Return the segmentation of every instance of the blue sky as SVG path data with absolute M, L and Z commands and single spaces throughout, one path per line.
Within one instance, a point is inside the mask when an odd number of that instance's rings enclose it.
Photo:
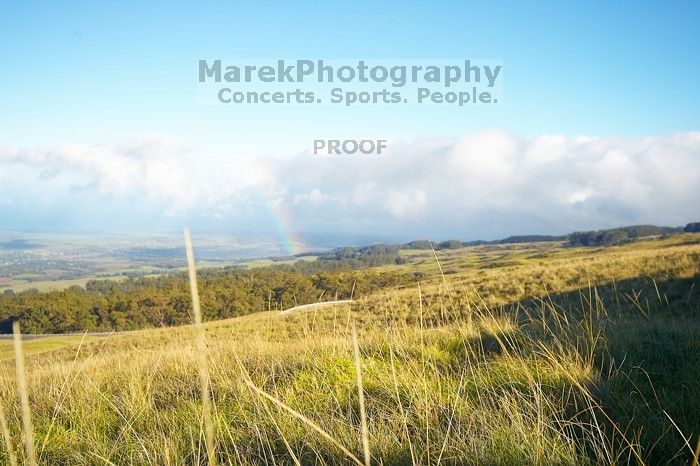
M 573 144 L 579 135 L 602 138 L 609 150 L 623 150 L 633 160 L 639 160 L 643 138 L 690 134 L 691 143 L 676 143 L 695 160 L 693 132 L 700 130 L 700 39 L 698 2 L 581 2 L 365 2 L 3 2 L 0 9 L 0 149 L 6 152 L 0 159 L 0 228 L 135 229 L 173 228 L 195 220 L 213 229 L 270 228 L 267 216 L 255 214 L 257 202 L 288 210 L 291 229 L 333 229 L 331 210 L 337 209 L 343 193 L 323 184 L 323 176 L 309 185 L 264 177 L 225 179 L 221 170 L 236 171 L 237 160 L 258 159 L 257 171 L 278 171 L 293 155 L 308 150 L 312 140 L 319 137 L 377 137 L 400 141 L 407 151 L 436 138 L 449 148 L 476 134 L 504 134 L 525 148 L 544 135 L 559 135 Z M 197 103 L 196 86 L 197 60 L 205 57 L 240 58 L 491 58 L 504 60 L 504 105 L 466 109 L 431 106 L 347 108 L 337 107 L 249 107 L 204 106 Z M 685 211 L 654 215 L 627 198 L 616 197 L 615 188 L 584 177 L 572 193 L 595 190 L 601 206 L 622 205 L 628 216 L 575 215 L 564 206 L 561 212 L 573 225 L 528 215 L 543 206 L 487 205 L 489 212 L 504 209 L 519 221 L 496 227 L 495 214 L 480 213 L 479 222 L 456 224 L 445 217 L 413 216 L 409 221 L 388 207 L 384 213 L 342 208 L 343 228 L 380 228 L 391 234 L 399 231 L 476 236 L 526 232 L 537 228 L 558 230 L 627 221 L 675 221 L 692 215 Z M 192 203 L 172 198 L 170 187 L 146 195 L 143 188 L 115 187 L 90 161 L 70 168 L 65 161 L 75 146 L 92 149 L 80 153 L 93 159 L 135 140 L 146 145 L 138 150 L 149 156 L 147 147 L 181 145 L 189 162 L 210 167 L 196 172 L 201 185 L 213 175 L 222 186 L 242 185 L 225 196 L 191 191 Z M 407 194 L 421 182 L 406 171 L 385 179 L 372 179 L 372 183 L 392 185 L 409 202 L 423 202 L 430 211 L 432 199 L 444 197 L 426 185 L 416 199 Z M 329 205 L 309 209 L 302 202 L 316 189 Z M 698 191 L 677 193 L 658 188 L 655 195 L 683 202 Z M 347 201 L 363 182 L 358 180 L 344 187 Z M 31 149 L 45 154 L 39 163 L 25 153 Z M 396 180 L 404 173 L 409 182 L 403 187 Z M 144 133 L 158 142 L 143 142 Z M 392 192 L 375 194 L 386 200 Z M 186 162 L 180 170 L 192 173 Z M 84 214 L 99 209 L 99 215 Z

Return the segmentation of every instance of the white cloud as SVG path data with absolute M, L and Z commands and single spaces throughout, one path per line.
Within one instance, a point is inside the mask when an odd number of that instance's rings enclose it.
M 300 204 L 321 204 L 329 201 L 330 197 L 322 193 L 319 188 L 313 188 L 310 192 L 303 194 L 298 194 L 294 196 L 293 204 L 297 205 Z
M 388 193 L 388 197 L 385 206 L 392 215 L 397 218 L 403 218 L 416 216 L 422 214 L 424 208 L 426 203 L 426 195 L 421 189 L 408 189 L 403 191 L 393 190 Z
M 36 177 L 13 189 L 26 192 L 0 192 L 2 196 L 25 198 L 34 191 L 45 194 L 49 186 L 56 197 L 88 195 L 92 192 L 166 205 L 164 211 L 177 215 L 195 211 L 214 219 L 246 214 L 248 219 L 267 205 L 284 203 L 300 229 L 323 228 L 347 228 L 362 219 L 363 226 L 377 224 L 394 232 L 417 231 L 455 232 L 463 237 L 491 236 L 509 233 L 564 231 L 621 224 L 648 222 L 678 225 L 698 218 L 700 195 L 700 131 L 641 138 L 568 137 L 554 134 L 530 138 L 517 137 L 497 130 L 451 140 L 392 141 L 388 154 L 380 156 L 339 156 L 319 157 L 304 153 L 283 157 L 251 157 L 232 154 L 223 162 L 213 162 L 211 157 L 174 139 L 156 135 L 139 136 L 116 144 L 12 149 L 0 149 L 0 179 L 12 178 L 12 172 L 34 172 Z

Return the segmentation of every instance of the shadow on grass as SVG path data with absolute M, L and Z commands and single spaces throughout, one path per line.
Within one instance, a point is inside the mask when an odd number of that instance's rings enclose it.
M 692 462 L 692 451 L 700 434 L 700 274 L 689 278 L 657 280 L 649 278 L 639 278 L 577 291 L 552 295 L 543 300 L 527 300 L 516 305 L 519 311 L 532 317 L 539 314 L 540 321 L 552 326 L 544 331 L 528 318 L 532 334 L 540 333 L 538 339 L 556 338 L 554 328 L 562 323 L 558 316 L 567 315 L 568 323 L 560 328 L 566 339 L 580 347 L 592 348 L 593 364 L 600 378 L 590 389 L 605 412 L 630 441 L 636 444 L 645 462 L 649 464 L 683 464 Z M 607 422 L 608 435 L 615 437 L 613 425 Z

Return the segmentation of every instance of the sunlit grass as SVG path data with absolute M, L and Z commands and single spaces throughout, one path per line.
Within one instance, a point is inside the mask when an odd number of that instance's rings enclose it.
M 24 350 L 25 356 L 31 356 L 54 351 L 65 348 L 73 348 L 83 340 L 82 336 L 77 335 L 68 337 L 63 336 L 57 337 L 50 337 L 32 338 L 24 341 Z M 9 360 L 14 358 L 13 344 L 11 339 L 0 339 L 0 360 Z M 86 337 L 84 341 L 94 341 L 97 337 Z
M 588 464 L 690 462 L 700 427 L 698 420 L 700 367 L 699 287 L 694 284 L 700 270 L 699 245 L 657 241 L 596 252 L 526 250 L 525 264 L 472 270 L 473 259 L 461 252 L 466 271 L 439 277 L 433 257 L 431 277 L 419 286 L 381 292 L 348 305 L 288 315 L 263 312 L 225 321 L 204 323 L 216 458 L 223 464 L 346 464 L 363 461 L 368 451 L 373 464 Z M 49 341 L 26 340 L 28 388 L 37 452 L 40 464 L 202 464 L 207 462 L 200 375 L 202 352 L 195 325 L 90 339 L 77 348 L 78 340 L 50 352 Z M 0 395 L 15 452 L 22 458 L 20 410 L 12 362 L 0 364 Z M 457 252 L 437 252 L 445 272 L 460 266 Z M 357 348 L 353 343 L 353 328 L 357 328 Z

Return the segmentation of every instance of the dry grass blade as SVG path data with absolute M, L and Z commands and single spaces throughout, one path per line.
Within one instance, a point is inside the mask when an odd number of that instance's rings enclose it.
M 215 436 L 212 412 L 210 389 L 210 381 L 206 353 L 207 352 L 204 329 L 202 325 L 201 311 L 198 290 L 196 272 L 191 237 L 189 229 L 185 229 L 184 234 L 190 287 L 191 291 L 194 324 L 196 329 L 196 348 L 198 360 L 198 369 L 202 401 L 202 412 L 204 427 L 205 440 L 207 452 L 208 463 L 211 465 L 216 465 L 216 457 L 214 441 Z
M 31 466 L 35 466 L 37 464 L 34 444 L 32 423 L 29 402 L 28 391 L 24 361 L 20 325 L 16 320 L 13 324 L 13 335 L 15 358 L 17 382 L 20 401 L 22 424 L 23 422 L 23 437 L 26 454 L 26 463 Z
M 363 451 L 365 463 L 366 466 L 370 466 L 371 455 L 369 445 L 369 439 L 365 406 L 365 402 L 362 378 L 361 369 L 361 362 L 356 328 L 353 323 L 352 334 L 356 373 L 356 377 L 358 392 L 358 398 L 360 414 Z
M 103 457 L 96 453 L 92 452 L 90 452 L 90 455 L 104 462 L 104 464 L 106 464 L 112 466 L 116 466 L 115 464 L 108 459 Z
M 343 452 L 347 457 L 360 466 L 364 466 L 363 462 L 348 450 L 334 438 L 325 431 L 316 423 L 301 413 L 295 410 L 285 403 L 270 395 L 256 386 L 252 381 L 246 378 L 245 383 L 257 394 L 265 398 L 303 422 L 310 427 L 324 438 L 330 442 Z
M 697 446 L 695 451 L 693 449 L 689 442 L 690 437 L 686 438 L 682 431 L 666 410 L 661 410 L 664 414 L 669 420 L 673 426 L 678 432 L 683 440 L 685 445 L 689 450 L 693 457 L 697 457 Z

